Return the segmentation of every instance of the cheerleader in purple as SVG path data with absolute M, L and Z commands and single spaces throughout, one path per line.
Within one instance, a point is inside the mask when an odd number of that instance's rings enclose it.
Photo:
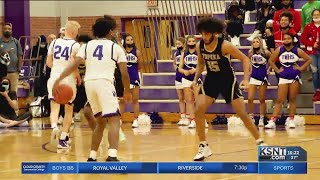
M 269 63 L 276 73 L 278 73 L 280 77 L 279 80 L 278 92 L 278 96 L 272 116 L 265 128 L 269 128 L 272 129 L 276 127 L 275 122 L 280 116 L 281 111 L 283 103 L 287 98 L 288 93 L 289 95 L 289 101 L 290 107 L 286 125 L 290 128 L 295 128 L 295 124 L 293 120 L 296 110 L 296 97 L 299 93 L 301 83 L 302 84 L 300 76 L 301 72 L 307 68 L 311 64 L 312 60 L 304 51 L 297 47 L 293 45 L 294 36 L 289 33 L 285 33 L 283 40 L 283 46 L 277 48 L 270 58 Z M 281 64 L 280 70 L 275 64 L 275 61 L 278 57 Z M 301 67 L 297 64 L 300 58 L 306 61 Z
M 266 113 L 265 92 L 266 94 L 267 85 L 269 85 L 268 79 L 268 75 L 270 71 L 270 69 L 266 67 L 268 63 L 267 59 L 271 56 L 271 54 L 268 50 L 264 50 L 263 47 L 263 43 L 261 38 L 259 37 L 255 37 L 257 38 L 254 38 L 252 43 L 251 48 L 249 51 L 249 57 L 251 60 L 251 76 L 249 84 L 248 97 L 248 112 L 251 118 L 254 119 L 254 102 L 253 104 L 255 94 L 257 90 L 258 86 L 259 88 L 260 113 L 259 126 L 264 126 L 264 117 Z
M 175 85 L 176 90 L 179 100 L 180 118 L 178 125 L 189 125 L 189 121 L 186 117 L 186 105 L 184 97 L 182 82 L 182 80 L 183 74 L 178 71 L 179 66 L 180 62 L 180 58 L 183 53 L 184 53 L 185 47 L 185 38 L 181 37 L 176 39 L 176 46 L 177 50 L 175 52 L 172 56 L 174 69 L 176 70 Z

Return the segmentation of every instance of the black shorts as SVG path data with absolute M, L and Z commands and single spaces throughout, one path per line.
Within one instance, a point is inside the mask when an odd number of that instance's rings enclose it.
M 227 77 L 225 76 L 206 76 L 203 86 L 199 94 L 203 94 L 215 99 L 217 99 L 220 93 L 222 95 L 225 100 L 227 104 L 230 104 L 232 100 L 238 99 L 243 97 L 239 85 L 234 76 Z
M 115 88 L 117 95 L 117 97 L 123 97 L 124 92 L 124 88 L 122 82 L 121 74 L 119 70 L 117 69 L 116 68 L 114 75 L 115 79 L 114 86 L 115 84 Z

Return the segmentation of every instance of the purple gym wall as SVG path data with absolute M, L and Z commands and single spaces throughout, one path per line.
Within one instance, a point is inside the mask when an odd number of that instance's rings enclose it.
M 4 0 L 4 22 L 8 23 L 12 23 L 13 29 L 13 37 L 17 38 L 17 39 L 21 36 L 29 36 L 30 34 L 30 11 L 29 0 Z

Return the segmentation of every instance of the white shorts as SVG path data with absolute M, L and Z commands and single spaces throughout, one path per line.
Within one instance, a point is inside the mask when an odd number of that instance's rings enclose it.
M 259 86 L 264 85 L 267 83 L 267 85 L 271 85 L 270 84 L 267 79 L 264 81 L 259 80 L 251 77 L 249 83 L 250 84 Z
M 96 117 L 101 115 L 104 117 L 109 117 L 120 114 L 119 107 L 118 99 L 117 96 L 113 82 L 111 82 L 105 79 L 99 79 L 95 80 L 90 80 L 85 82 L 85 86 L 87 97 L 94 115 L 96 116 Z
M 71 75 L 63 79 L 60 83 L 61 84 L 65 84 L 71 87 L 73 91 L 73 95 L 71 101 L 70 99 L 69 103 L 72 103 L 74 100 L 76 96 L 77 91 L 76 84 L 77 83 L 76 80 L 73 75 Z M 60 77 L 57 76 L 50 76 L 50 77 L 47 83 L 48 94 L 48 98 L 52 100 L 54 99 L 52 92 L 53 88 L 53 85 L 55 81 Z
M 302 82 L 300 78 L 294 79 L 289 79 L 279 78 L 279 84 L 278 82 L 279 86 L 281 84 L 291 84 L 296 82 L 297 80 L 301 85 L 302 83 Z
M 182 84 L 183 88 L 188 88 L 192 86 L 192 83 L 193 81 L 188 80 L 184 78 L 182 78 Z
M 183 89 L 183 87 L 182 82 L 176 81 L 175 82 L 175 88 L 178 89 Z

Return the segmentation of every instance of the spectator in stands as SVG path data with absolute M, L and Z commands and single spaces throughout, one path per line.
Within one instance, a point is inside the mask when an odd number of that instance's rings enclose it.
M 298 35 L 292 27 L 290 27 L 290 22 L 292 22 L 293 17 L 291 13 L 287 11 L 285 12 L 283 12 L 280 16 L 280 30 L 274 33 L 274 35 L 267 37 L 267 46 L 270 47 L 277 48 L 281 46 L 283 46 L 284 36 L 287 33 L 289 33 L 294 36 L 294 40 L 293 45 L 299 47 L 300 45 L 299 41 L 298 40 Z M 282 67 L 281 66 L 281 65 L 277 58 L 275 63 L 278 68 Z M 279 74 L 276 73 L 276 76 L 278 80 L 279 78 Z M 271 44 L 268 44 L 269 43 Z
M 271 1 L 269 0 L 262 0 L 261 7 L 261 8 L 257 10 L 257 14 L 256 19 L 257 17 L 257 23 L 255 29 L 255 30 L 252 35 L 246 40 L 251 41 L 260 33 L 264 34 L 265 32 L 266 25 L 267 21 L 273 18 L 275 11 L 274 7 L 271 5 Z
M 320 9 L 320 1 L 310 0 L 309 1 L 308 3 L 307 1 L 307 3 L 303 5 L 301 13 L 302 19 L 302 28 L 301 30 L 302 32 L 305 27 L 305 26 L 311 22 L 313 18 L 311 14 L 315 9 Z
M 245 23 L 250 22 L 250 12 L 256 10 L 255 4 L 255 0 L 239 0 L 240 8 L 244 10 L 245 10 L 244 21 Z
M 11 83 L 10 90 L 13 91 L 17 92 L 18 88 L 19 73 L 21 69 L 23 63 L 22 60 L 22 56 L 23 54 L 21 46 L 18 40 L 12 37 L 12 25 L 9 23 L 5 23 L 3 27 L 3 35 L 1 39 L 0 40 L 0 46 L 1 52 L 4 52 L 9 53 L 10 59 L 10 63 L 7 68 L 7 76 Z
M 276 48 L 283 45 L 283 37 L 285 33 L 289 33 L 293 35 L 295 37 L 294 40 L 294 45 L 296 46 L 300 46 L 298 35 L 294 28 L 290 26 L 293 19 L 293 17 L 291 13 L 287 11 L 284 11 L 280 16 L 280 29 L 277 31 L 275 31 L 273 36 L 266 37 L 271 39 L 272 40 L 267 40 L 267 46 L 270 47 L 276 47 Z M 268 44 L 269 43 L 271 44 Z
M 313 60 L 311 66 L 313 85 L 314 85 L 315 93 L 312 99 L 314 101 L 320 101 L 320 9 L 316 9 L 312 12 L 312 16 L 313 20 L 312 19 L 311 23 L 307 24 L 301 36 L 301 41 L 306 47 L 306 51 L 312 59 Z
M 26 121 L 31 120 L 31 113 L 28 112 L 20 116 L 17 116 L 15 111 L 18 110 L 17 95 L 15 91 L 10 91 L 10 81 L 8 78 L 4 78 L 1 82 L 0 87 L 0 102 L 1 106 L 0 111 L 0 122 L 4 123 L 5 127 L 9 127 L 21 124 Z
M 50 45 L 53 40 L 56 39 L 56 35 L 52 34 L 50 34 L 49 36 L 48 34 L 47 41 L 48 45 Z
M 301 28 L 302 22 L 301 18 L 300 13 L 291 7 L 292 1 L 293 0 L 282 0 L 283 9 L 282 7 L 282 9 L 275 12 L 273 20 L 273 28 L 274 32 L 278 32 L 276 31 L 280 30 L 280 16 L 283 12 L 287 11 L 291 12 L 291 13 L 293 16 L 292 26 L 295 31 L 295 32 L 299 32 Z
M 283 7 L 282 0 L 272 0 L 272 4 L 275 8 L 277 11 L 282 9 Z M 294 8 L 294 2 L 293 0 L 290 6 L 292 8 Z
M 231 42 L 233 45 L 240 46 L 240 34 L 244 33 L 243 32 L 243 22 L 244 12 L 240 7 L 237 1 L 235 0 L 233 0 L 229 6 L 226 10 L 226 18 L 225 23 L 226 21 L 227 27 L 226 31 L 231 37 Z
M 38 41 L 36 45 L 32 48 L 32 58 L 34 58 L 39 61 L 36 62 L 38 62 L 37 67 L 36 74 L 40 76 L 40 77 L 35 79 L 35 81 L 34 86 L 35 84 L 34 95 L 35 97 L 40 96 L 42 97 L 46 95 L 47 93 L 47 87 L 42 85 L 47 83 L 44 72 L 45 64 L 46 59 L 48 50 L 48 46 L 46 38 L 44 35 L 41 35 L 40 37 L 40 41 Z
M 63 38 L 65 35 L 65 27 L 62 27 L 59 32 L 58 38 Z

